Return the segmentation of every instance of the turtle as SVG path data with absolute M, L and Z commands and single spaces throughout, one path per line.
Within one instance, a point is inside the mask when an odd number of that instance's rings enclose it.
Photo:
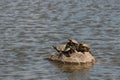
M 71 44 L 78 45 L 79 44 L 76 40 L 72 39 L 68 39 Z
M 74 53 L 76 50 L 76 46 L 74 45 L 78 45 L 78 42 L 75 40 L 69 39 L 69 42 L 65 44 L 60 45 L 56 47 L 57 46 L 53 46 L 53 47 L 60 55 L 64 54 L 65 56 L 70 57 L 70 54 Z
M 60 58 L 63 54 L 64 55 L 67 57 L 70 57 L 71 49 L 69 48 L 68 47 L 65 51 L 66 44 L 63 44 L 58 46 L 57 47 L 55 46 L 52 47 L 60 54 L 58 54 Z
M 70 41 L 68 42 L 67 43 L 65 49 L 66 50 L 68 49 L 66 48 L 71 48 L 75 50 L 76 50 L 79 44 L 76 40 L 72 39 L 67 39 Z
M 86 44 L 82 42 L 81 42 L 78 47 L 77 50 L 78 51 L 85 53 L 83 52 L 89 52 L 90 50 L 89 46 Z
M 65 51 L 66 44 L 62 44 L 60 45 L 56 47 L 57 46 L 51 46 L 58 52 L 60 52 Z M 66 51 L 67 51 L 71 49 L 69 48 L 67 48 Z

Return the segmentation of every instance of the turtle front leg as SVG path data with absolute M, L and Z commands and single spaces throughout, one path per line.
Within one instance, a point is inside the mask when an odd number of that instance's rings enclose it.
M 53 45 L 52 47 L 58 52 L 60 52 L 60 50 L 58 50 L 56 46 Z

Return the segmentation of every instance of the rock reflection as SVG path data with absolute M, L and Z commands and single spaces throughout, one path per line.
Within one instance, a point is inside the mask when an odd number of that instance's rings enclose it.
M 90 68 L 92 68 L 93 64 L 89 63 L 85 64 L 67 64 L 66 62 L 66 64 L 58 62 L 50 62 L 53 64 L 57 67 L 64 72 L 69 73 L 83 71 L 89 71 Z
M 68 74 L 66 76 L 67 80 L 88 80 L 89 78 L 89 72 L 90 70 L 93 66 L 94 65 L 90 63 L 84 64 L 65 64 L 58 62 L 50 62 L 53 64 L 57 67 L 58 67 L 58 70 L 59 68 L 62 72 Z
M 86 71 L 75 72 L 77 73 L 72 73 L 68 74 L 67 78 L 69 79 L 67 80 L 89 80 L 89 71 L 84 70 Z

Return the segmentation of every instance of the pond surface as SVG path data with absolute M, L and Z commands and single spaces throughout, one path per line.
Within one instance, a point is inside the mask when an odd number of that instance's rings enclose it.
M 0 80 L 119 80 L 120 78 L 120 21 L 120 0 L 0 0 Z M 98 62 L 94 65 L 84 69 L 78 66 L 70 65 L 69 66 L 65 65 L 55 64 L 43 59 L 47 57 L 55 50 L 50 46 L 54 45 L 58 45 L 63 42 L 66 42 L 70 37 L 79 41 L 80 42 L 82 41 L 89 44 L 94 55 Z

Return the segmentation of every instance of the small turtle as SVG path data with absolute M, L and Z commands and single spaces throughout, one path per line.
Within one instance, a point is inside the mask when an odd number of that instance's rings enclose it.
M 83 52 L 89 52 L 90 50 L 89 46 L 88 45 L 84 43 L 80 43 L 78 49 L 76 50 Z
M 87 48 L 88 48 L 90 47 L 86 44 L 84 43 L 80 43 L 83 44 L 81 45 Z

